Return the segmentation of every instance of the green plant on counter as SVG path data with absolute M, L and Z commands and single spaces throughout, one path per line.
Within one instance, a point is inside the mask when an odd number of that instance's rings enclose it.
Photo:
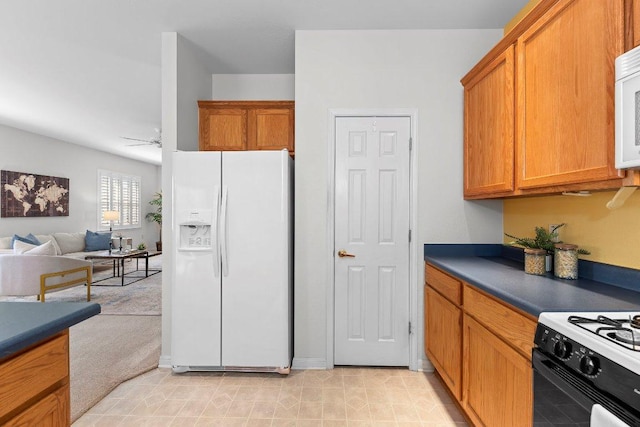
M 138 250 L 145 250 L 146 248 L 146 247 L 145 243 L 140 243 L 137 247 Z
M 555 251 L 555 244 L 563 242 L 557 240 L 558 236 L 558 229 L 564 226 L 565 222 L 556 226 L 549 231 L 543 227 L 535 227 L 535 237 L 532 238 L 528 237 L 518 237 L 505 233 L 505 236 L 516 240 L 509 243 L 511 245 L 534 249 L 544 249 L 549 254 L 553 254 Z M 584 255 L 588 255 L 591 253 L 584 249 L 578 248 L 577 253 Z

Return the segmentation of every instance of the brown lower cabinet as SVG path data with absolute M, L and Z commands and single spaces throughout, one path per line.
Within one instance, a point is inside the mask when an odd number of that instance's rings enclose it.
M 463 332 L 464 339 L 463 350 L 464 367 L 463 378 L 464 387 L 463 398 L 463 409 L 476 426 L 531 426 L 533 421 L 532 402 L 532 369 L 530 360 L 522 356 L 489 330 L 470 316 L 465 314 Z
M 0 426 L 28 426 L 35 425 L 49 427 L 70 426 L 69 352 L 69 329 L 39 343 L 23 352 L 0 360 Z
M 533 419 L 533 406 L 531 353 L 536 324 L 534 317 L 470 285 L 426 262 L 425 272 L 425 351 L 440 377 L 470 422 L 475 426 L 503 427 L 531 426 Z

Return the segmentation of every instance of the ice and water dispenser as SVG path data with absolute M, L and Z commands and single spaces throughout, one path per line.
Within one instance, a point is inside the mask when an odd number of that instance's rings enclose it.
M 184 220 L 178 222 L 179 226 L 179 233 L 178 246 L 179 250 L 187 251 L 192 250 L 212 250 L 215 238 L 214 233 L 212 213 L 205 211 L 190 211 L 185 216 Z

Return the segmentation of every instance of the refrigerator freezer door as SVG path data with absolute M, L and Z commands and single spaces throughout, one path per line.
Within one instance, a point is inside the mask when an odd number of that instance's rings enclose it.
M 290 159 L 286 151 L 249 151 L 245 152 L 223 152 L 222 183 L 228 188 L 226 199 L 226 223 L 219 226 L 227 230 L 225 251 L 227 260 L 222 287 L 222 365 L 227 366 L 260 367 L 289 367 L 291 358 L 290 349 L 291 245 L 290 184 L 291 176 Z
M 173 163 L 174 172 L 173 185 L 173 245 L 174 267 L 172 281 L 172 365 L 179 367 L 195 366 L 208 367 L 221 365 L 221 312 L 221 280 L 219 272 L 219 261 L 217 257 L 217 220 L 219 209 L 221 158 L 219 152 L 174 152 Z M 213 240 L 210 245 L 192 249 L 188 246 L 180 246 L 180 229 L 197 231 L 197 228 L 189 228 L 188 224 L 194 224 L 196 216 L 198 225 L 210 223 L 210 238 Z

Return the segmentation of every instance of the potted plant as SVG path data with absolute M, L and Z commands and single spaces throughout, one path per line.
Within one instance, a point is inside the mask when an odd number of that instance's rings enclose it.
M 156 207 L 155 211 L 147 213 L 145 217 L 149 222 L 155 222 L 158 224 L 160 232 L 159 233 L 159 241 L 156 242 L 156 247 L 158 251 L 162 251 L 162 192 L 156 192 L 153 199 L 149 201 L 149 204 Z
M 548 231 L 543 227 L 535 227 L 535 237 L 518 237 L 505 233 L 506 236 L 515 240 L 509 244 L 525 248 L 525 272 L 532 274 L 545 274 L 545 272 L 551 271 L 551 267 L 553 263 L 553 255 L 556 250 L 556 244 L 562 243 L 558 238 L 558 229 L 566 225 L 563 223 L 552 228 Z M 587 255 L 591 253 L 584 249 L 577 249 L 577 253 Z M 541 256 L 544 261 L 540 261 Z

